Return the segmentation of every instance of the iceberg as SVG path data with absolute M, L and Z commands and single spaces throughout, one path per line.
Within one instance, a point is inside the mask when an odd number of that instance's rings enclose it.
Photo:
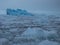
M 25 10 L 19 9 L 14 10 L 16 9 L 8 9 L 6 11 L 8 16 L 9 15 L 27 15 L 28 17 L 28 15 L 32 16 L 33 14 Z

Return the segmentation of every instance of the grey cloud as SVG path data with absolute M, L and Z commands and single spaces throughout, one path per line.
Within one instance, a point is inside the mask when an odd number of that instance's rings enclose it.
M 0 0 L 0 9 L 13 8 L 19 8 L 32 10 L 47 10 L 56 11 L 60 11 L 60 0 Z

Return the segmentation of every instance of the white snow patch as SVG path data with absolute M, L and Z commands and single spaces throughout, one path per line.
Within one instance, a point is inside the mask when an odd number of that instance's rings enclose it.
M 44 33 L 41 28 L 41 30 L 40 30 L 36 28 L 28 28 L 22 35 L 23 37 L 28 38 L 34 38 L 41 37 L 45 34 Z

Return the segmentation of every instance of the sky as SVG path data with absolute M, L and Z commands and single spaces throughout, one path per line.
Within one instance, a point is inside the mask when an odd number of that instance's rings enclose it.
M 28 10 L 41 11 L 60 11 L 60 0 L 0 0 L 0 9 L 15 8 L 15 9 L 18 8 Z

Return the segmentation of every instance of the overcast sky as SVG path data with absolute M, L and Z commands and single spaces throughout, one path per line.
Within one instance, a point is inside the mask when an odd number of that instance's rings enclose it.
M 37 10 L 42 11 L 40 10 L 47 11 L 60 11 L 60 0 L 0 0 L 0 9 L 13 8 L 19 8 L 31 10 Z

